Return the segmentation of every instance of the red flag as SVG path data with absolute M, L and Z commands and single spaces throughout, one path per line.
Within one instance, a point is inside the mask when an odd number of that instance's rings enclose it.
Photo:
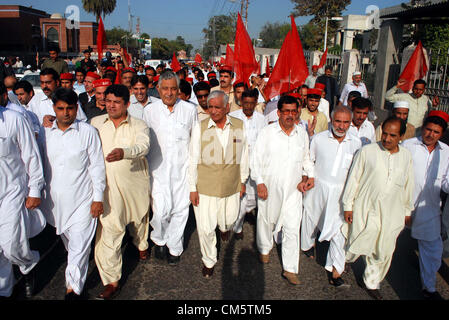
M 225 59 L 222 57 L 221 56 L 219 64 L 222 65 L 226 64 L 225 63 Z
M 103 49 L 106 47 L 107 43 L 106 35 L 103 22 L 101 16 L 99 18 L 99 22 L 97 36 L 97 44 L 98 60 L 101 61 L 103 53 Z
M 319 66 L 318 69 L 320 69 L 325 65 L 327 57 L 327 53 L 328 49 L 326 47 L 326 49 L 320 60 Z
M 233 69 L 234 63 L 234 52 L 231 47 L 227 43 L 226 54 L 226 58 L 224 62 L 225 65 L 228 65 L 232 67 Z
M 171 65 L 171 69 L 175 72 L 179 71 L 180 69 L 181 71 L 181 67 L 179 61 L 178 61 L 175 53 L 174 51 L 172 60 Z
M 282 93 L 287 92 L 302 85 L 309 74 L 302 46 L 293 16 L 291 16 L 291 29 L 285 38 L 276 63 L 269 80 L 264 90 L 265 96 L 269 99 L 273 98 L 273 97 Z
M 194 61 L 198 63 L 201 63 L 202 62 L 202 58 L 200 54 L 198 52 L 195 56 L 195 57 Z
M 250 75 L 257 71 L 259 67 L 256 59 L 255 58 L 255 54 L 252 42 L 250 37 L 243 23 L 240 13 L 239 12 L 238 16 L 234 46 L 234 70 L 236 74 L 236 79 L 235 83 L 243 82 L 248 84 Z
M 129 66 L 131 62 L 131 58 L 126 49 L 127 48 L 123 48 L 125 58 L 128 64 L 128 66 Z
M 269 78 L 271 73 L 270 68 L 269 62 L 269 58 L 267 56 L 267 61 L 265 71 L 266 77 L 268 77 Z
M 412 89 L 414 81 L 424 78 L 428 70 L 428 68 L 425 57 L 424 52 L 421 41 L 419 41 L 413 53 L 404 69 L 399 78 L 399 80 L 404 80 L 407 82 L 400 87 L 403 92 L 408 92 Z

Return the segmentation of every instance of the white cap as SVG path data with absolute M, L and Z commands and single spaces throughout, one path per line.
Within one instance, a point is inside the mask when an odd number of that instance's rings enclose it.
M 357 71 L 353 73 L 352 76 L 362 75 L 361 74 L 361 72 L 359 71 Z
M 393 108 L 404 108 L 409 109 L 409 103 L 406 101 L 396 101 Z
M 31 65 L 27 65 L 26 67 L 27 69 L 31 69 Z

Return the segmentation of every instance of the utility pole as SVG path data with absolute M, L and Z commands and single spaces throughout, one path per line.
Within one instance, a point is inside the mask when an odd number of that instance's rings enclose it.
M 212 24 L 213 40 L 213 52 L 212 50 L 214 57 L 216 54 L 216 30 L 215 19 L 215 15 L 212 19 Z
M 247 27 L 248 12 L 249 0 L 241 0 L 241 8 L 240 13 L 242 17 L 242 18 L 244 21 L 246 29 Z

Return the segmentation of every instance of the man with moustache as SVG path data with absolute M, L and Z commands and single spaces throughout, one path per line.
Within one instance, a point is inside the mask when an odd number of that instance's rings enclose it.
M 83 109 L 86 115 L 88 123 L 95 117 L 101 115 L 107 114 L 106 105 L 106 100 L 105 91 L 112 83 L 110 79 L 99 79 L 92 82 L 95 92 L 95 98 L 88 102 Z
M 362 97 L 364 98 L 368 98 L 368 92 L 365 85 L 362 81 L 361 72 L 357 71 L 353 73 L 352 78 L 353 81 L 344 85 L 343 89 L 341 93 L 338 105 L 342 105 L 346 106 L 348 105 L 347 101 L 349 92 L 354 91 L 358 91 L 360 92 Z
M 329 112 L 331 112 L 332 111 L 335 104 L 334 98 L 339 94 L 337 92 L 338 88 L 338 84 L 336 79 L 332 76 L 333 68 L 332 66 L 328 65 L 325 68 L 325 74 L 318 77 L 315 84 L 319 83 L 324 84 L 326 89 L 326 93 L 324 98 L 329 102 Z
M 328 129 L 328 122 L 326 117 L 323 113 L 318 110 L 319 102 L 320 104 L 321 94 L 322 90 L 316 89 L 307 89 L 306 108 L 302 109 L 300 118 L 303 120 L 308 122 L 309 127 L 312 126 L 313 122 L 316 122 L 314 129 L 314 134 L 319 133 Z
M 121 72 L 121 84 L 126 86 L 129 90 L 131 96 L 132 92 L 131 81 L 134 76 L 136 73 L 134 69 L 130 67 L 126 68 L 124 68 Z
M 73 84 L 74 80 L 73 75 L 72 73 L 62 73 L 60 76 L 61 88 L 65 88 L 68 89 L 73 90 Z
M 156 259 L 167 259 L 170 265 L 178 265 L 183 249 L 183 238 L 185 226 L 189 215 L 189 186 L 187 178 L 189 146 L 192 128 L 197 121 L 197 106 L 179 99 L 179 77 L 172 71 L 166 71 L 159 76 L 158 88 L 161 99 L 152 104 L 149 108 L 145 108 L 143 118 L 150 129 L 151 145 L 148 157 L 149 166 L 153 216 L 150 223 L 153 229 L 150 236 L 155 245 L 154 250 Z
M 157 74 L 155 69 L 154 68 L 150 66 L 146 66 L 145 69 L 145 74 L 147 77 L 149 81 L 148 92 L 148 96 L 151 96 L 156 98 L 160 98 L 159 93 L 156 87 L 157 83 L 154 79 L 155 78 Z
M 251 177 L 257 184 L 258 205 L 257 228 L 257 246 L 260 253 L 259 258 L 262 263 L 268 264 L 270 252 L 273 246 L 273 237 L 277 243 L 282 242 L 282 263 L 283 271 L 282 276 L 292 285 L 300 284 L 298 277 L 299 268 L 300 236 L 299 232 L 302 214 L 302 195 L 314 186 L 314 166 L 309 156 L 309 137 L 305 130 L 300 126 L 295 125 L 295 119 L 298 112 L 299 102 L 294 98 L 288 95 L 280 98 L 278 105 L 278 111 L 279 121 L 267 126 L 261 130 L 257 138 L 256 143 L 252 151 L 251 162 Z
M 220 231 L 221 241 L 229 240 L 231 230 L 239 214 L 239 203 L 245 192 L 245 185 L 249 172 L 248 148 L 243 121 L 228 115 L 229 109 L 227 95 L 222 91 L 213 91 L 208 98 L 208 107 L 210 118 L 194 125 L 192 133 L 189 160 L 189 171 L 190 199 L 194 207 L 203 265 L 202 272 L 204 277 L 209 278 L 213 275 L 214 267 L 217 262 L 216 233 L 217 225 Z
M 94 72 L 87 72 L 86 77 L 85 75 L 84 82 L 85 92 L 79 94 L 79 100 L 82 108 L 84 108 L 86 104 L 92 100 L 93 99 L 95 99 L 95 89 L 93 85 L 93 81 L 100 79 L 101 79 L 101 76 Z
M 349 133 L 355 135 L 361 139 L 363 145 L 369 144 L 375 142 L 375 130 L 373 124 L 367 119 L 369 112 L 373 109 L 371 101 L 368 98 L 358 97 L 353 100 L 351 104 L 352 108 L 353 116 L 352 122 L 349 129 Z
M 229 101 L 230 105 L 230 112 L 233 112 L 241 109 L 242 107 L 241 100 L 242 94 L 247 88 L 247 86 L 242 82 L 240 82 L 233 85 L 234 91 L 233 89 L 234 95 L 234 99 Z
M 392 114 L 395 117 L 399 118 L 403 120 L 407 123 L 407 128 L 405 133 L 401 141 L 405 141 L 405 140 L 413 138 L 415 135 L 415 127 L 406 120 L 408 120 L 409 108 L 409 103 L 406 101 L 396 101 L 394 104 Z M 376 129 L 375 133 L 377 142 L 381 140 L 382 130 L 382 125 L 379 125 Z
M 310 145 L 310 159 L 315 165 L 315 187 L 304 195 L 304 212 L 301 225 L 301 248 L 308 257 L 315 258 L 314 248 L 317 232 L 320 231 L 319 241 L 329 241 L 330 243 L 325 266 L 330 284 L 337 287 L 344 285 L 344 281 L 341 277 L 345 266 L 345 252 L 344 248 L 345 240 L 340 229 L 345 220 L 340 200 L 354 154 L 362 147 L 360 139 L 347 133 L 352 119 L 352 112 L 344 106 L 338 106 L 331 112 L 331 129 L 314 135 Z
M 364 288 L 373 299 L 381 300 L 382 296 L 379 291 L 381 282 L 385 277 L 389 269 L 395 248 L 397 237 L 406 225 L 411 226 L 411 213 L 414 208 L 413 199 L 414 179 L 413 160 L 410 152 L 398 144 L 406 129 L 405 121 L 397 118 L 391 117 L 384 121 L 382 131 L 382 139 L 380 143 L 373 143 L 365 146 L 355 155 L 342 197 L 345 221 L 342 228 L 342 232 L 346 239 L 346 261 L 350 263 L 356 261 L 361 254 L 366 264 L 363 276 Z
M 250 158 L 259 133 L 267 124 L 264 115 L 255 111 L 257 104 L 258 93 L 257 89 L 250 89 L 252 90 L 247 90 L 242 93 L 241 98 L 242 109 L 237 110 L 229 113 L 229 116 L 237 118 L 243 121 L 248 144 L 248 152 Z M 255 181 L 249 178 L 246 184 L 245 193 L 240 202 L 240 208 L 239 215 L 234 225 L 233 230 L 235 233 L 235 238 L 239 240 L 243 239 L 243 227 L 245 216 L 257 207 L 257 186 Z
M 41 87 L 43 92 L 36 94 L 33 98 L 29 103 L 29 108 L 38 118 L 41 125 L 45 127 L 51 127 L 53 122 L 55 118 L 53 107 L 53 103 L 51 99 L 52 95 L 56 89 L 60 87 L 60 81 L 58 73 L 54 69 L 49 68 L 41 70 L 40 77 Z M 85 121 L 87 120 L 86 116 L 82 110 L 78 107 L 77 114 L 77 119 L 81 121 Z
M 130 105 L 128 109 L 128 113 L 132 116 L 137 118 L 143 120 L 143 116 L 145 108 L 149 107 L 150 104 L 160 100 L 154 97 L 148 96 L 148 87 L 149 83 L 148 78 L 144 75 L 134 75 L 131 81 L 132 94 L 130 98 Z
M 232 66 L 225 65 L 220 68 L 219 73 L 219 77 L 220 85 L 211 89 L 211 92 L 218 90 L 225 92 L 228 95 L 229 99 L 229 103 L 234 100 L 234 89 L 232 84 L 234 76 L 234 74 L 232 70 Z
M 207 99 L 210 93 L 211 88 L 209 84 L 203 81 L 204 82 L 200 82 L 196 83 L 193 87 L 193 90 L 197 99 L 198 103 L 198 121 L 200 122 L 205 119 L 209 117 L 209 114 L 207 110 L 208 106 L 207 105 Z
M 437 273 L 441 265 L 443 250 L 443 242 L 441 236 L 441 200 L 440 195 L 441 191 L 449 193 L 449 148 L 446 144 L 439 141 L 446 131 L 449 116 L 446 112 L 433 110 L 429 114 L 422 124 L 421 136 L 406 140 L 401 144 L 412 153 L 415 178 L 414 193 L 414 209 L 412 213 L 411 236 L 418 242 L 420 272 L 423 294 L 426 299 L 442 299 L 436 289 Z

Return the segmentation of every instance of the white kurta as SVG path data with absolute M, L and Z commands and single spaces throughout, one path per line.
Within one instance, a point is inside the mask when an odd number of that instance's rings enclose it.
M 38 92 L 40 93 L 36 93 L 30 101 L 28 105 L 29 110 L 33 112 L 38 118 L 41 125 L 42 125 L 44 116 L 49 115 L 55 116 L 52 99 L 48 97 L 42 92 Z M 78 103 L 77 115 L 76 119 L 83 121 L 87 121 L 87 118 L 82 109 L 79 102 Z
M 421 137 L 416 137 L 404 141 L 401 145 L 411 152 L 413 160 L 415 181 L 413 198 L 414 202 L 414 210 L 412 213 L 412 223 L 411 234 L 413 238 L 429 241 L 437 239 L 441 233 L 441 207 L 440 190 L 448 192 L 448 185 L 442 181 L 447 179 L 447 175 L 449 168 L 449 146 L 439 141 L 436 147 L 430 154 Z
M 368 92 L 366 87 L 364 83 L 361 82 L 359 85 L 355 85 L 354 82 L 346 83 L 341 93 L 339 101 L 345 106 L 347 106 L 347 104 L 348 94 L 352 91 L 358 91 L 360 92 L 362 97 L 367 98 L 368 98 Z
M 289 136 L 281 129 L 280 124 L 276 122 L 265 127 L 259 134 L 251 156 L 251 178 L 258 184 L 266 184 L 268 195 L 267 200 L 258 199 L 257 236 L 257 244 L 260 252 L 265 255 L 271 250 L 273 243 L 273 235 L 278 235 L 282 228 L 282 254 L 284 270 L 294 273 L 298 273 L 299 251 L 300 245 L 299 234 L 302 212 L 302 194 L 297 190 L 297 186 L 302 180 L 302 176 L 314 177 L 314 166 L 309 156 L 309 138 L 303 127 L 295 126 Z
M 28 239 L 30 235 L 31 218 L 27 216 L 41 213 L 37 210 L 28 212 L 25 207 L 26 196 L 40 198 L 40 193 L 44 184 L 43 171 L 39 151 L 33 133 L 26 120 L 21 114 L 0 106 L 0 229 L 0 296 L 11 296 L 14 280 L 12 264 L 18 265 L 23 274 L 29 273 L 39 260 L 39 252 L 30 250 Z
M 318 110 L 323 113 L 326 117 L 328 122 L 330 122 L 330 118 L 329 103 L 326 99 L 322 98 L 321 98 L 318 106 Z
M 40 125 L 39 121 L 37 117 L 33 112 L 26 109 L 21 105 L 9 102 L 6 107 L 7 108 L 15 111 L 18 112 L 24 116 L 34 133 L 37 134 L 40 132 Z
M 183 236 L 185 225 L 187 221 L 190 201 L 189 196 L 189 187 L 187 179 L 187 173 L 189 161 L 189 146 L 192 128 L 197 121 L 197 108 L 192 104 L 178 99 L 171 113 L 166 105 L 160 100 L 152 104 L 144 110 L 144 120 L 150 129 L 151 148 L 147 157 L 149 165 L 152 200 L 153 217 L 150 223 L 153 228 L 151 239 L 159 246 L 167 245 L 171 255 L 179 256 L 183 251 Z
M 361 148 L 361 140 L 352 135 L 347 134 L 341 144 L 336 140 L 331 132 L 328 130 L 314 136 L 311 142 L 310 149 L 310 158 L 315 164 L 315 186 L 304 195 L 304 212 L 303 221 L 310 220 L 314 226 L 318 228 L 321 232 L 319 241 L 329 241 L 339 232 L 344 220 L 343 210 L 341 202 L 341 197 L 354 154 Z M 304 236 L 310 236 L 314 230 L 310 230 L 307 235 L 304 232 Z M 303 251 L 311 248 L 303 247 Z M 303 233 L 301 237 L 303 240 Z
M 363 146 L 372 143 L 376 142 L 375 131 L 375 129 L 372 123 L 366 119 L 358 129 L 351 121 L 350 127 L 348 131 L 348 133 L 354 135 L 360 139 L 362 143 Z
M 153 103 L 159 100 L 161 100 L 157 98 L 148 96 L 148 98 L 147 102 L 143 105 L 139 102 L 137 100 L 134 95 L 131 95 L 130 100 L 130 104 L 127 110 L 130 116 L 143 120 L 143 117 L 144 109 L 148 107 Z

